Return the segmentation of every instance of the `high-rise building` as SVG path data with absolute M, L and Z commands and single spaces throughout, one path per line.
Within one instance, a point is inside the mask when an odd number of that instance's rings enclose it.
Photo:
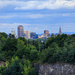
M 24 31 L 25 37 L 26 39 L 30 39 L 30 31 Z
M 49 31 L 48 30 L 44 30 L 44 34 L 49 34 Z
M 44 30 L 44 37 L 49 37 L 50 35 L 49 36 L 49 31 L 48 30 Z
M 19 25 L 18 28 L 18 37 L 24 37 L 24 29 L 22 25 Z
M 50 37 L 49 31 L 48 30 L 44 30 L 44 35 L 38 36 L 38 38 L 45 38 L 45 39 L 49 37 Z
M 59 27 L 59 33 L 58 34 L 62 35 L 61 27 Z

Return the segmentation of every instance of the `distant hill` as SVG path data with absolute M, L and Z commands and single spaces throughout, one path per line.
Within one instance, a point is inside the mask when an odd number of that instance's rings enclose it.
M 65 34 L 75 34 L 75 32 L 62 32 Z
M 75 32 L 63 32 L 63 34 L 75 34 Z M 42 33 L 43 34 L 38 34 L 38 36 L 40 36 L 44 34 Z M 57 34 L 59 33 L 55 33 L 53 34 Z M 52 34 L 51 32 L 50 34 Z

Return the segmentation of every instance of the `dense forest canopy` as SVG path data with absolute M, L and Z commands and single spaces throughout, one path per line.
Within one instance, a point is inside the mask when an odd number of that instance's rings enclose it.
M 54 36 L 53 34 L 50 38 L 44 39 L 37 39 L 33 40 L 29 39 L 26 39 L 22 37 L 18 38 L 17 39 L 10 35 L 11 34 L 7 35 L 7 34 L 3 32 L 4 33 L 0 33 L 0 61 L 4 61 L 5 62 L 5 66 L 2 65 L 0 68 L 0 75 L 37 75 L 37 73 L 34 68 L 33 65 L 35 63 L 39 63 L 37 62 L 44 63 L 57 63 L 55 62 L 64 63 L 68 63 L 75 64 L 75 34 L 69 35 L 65 34 Z

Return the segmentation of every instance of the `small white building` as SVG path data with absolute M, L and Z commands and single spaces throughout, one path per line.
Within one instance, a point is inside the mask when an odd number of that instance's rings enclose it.
M 12 28 L 11 35 L 14 35 L 16 39 L 17 38 L 18 38 L 17 34 L 15 32 L 14 28 Z

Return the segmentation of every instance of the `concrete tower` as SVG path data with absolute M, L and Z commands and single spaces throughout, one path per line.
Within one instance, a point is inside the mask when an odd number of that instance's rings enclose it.
M 24 30 L 22 25 L 19 25 L 18 28 L 18 39 L 20 37 L 24 37 Z
M 59 33 L 58 34 L 62 35 L 61 27 L 59 27 Z

